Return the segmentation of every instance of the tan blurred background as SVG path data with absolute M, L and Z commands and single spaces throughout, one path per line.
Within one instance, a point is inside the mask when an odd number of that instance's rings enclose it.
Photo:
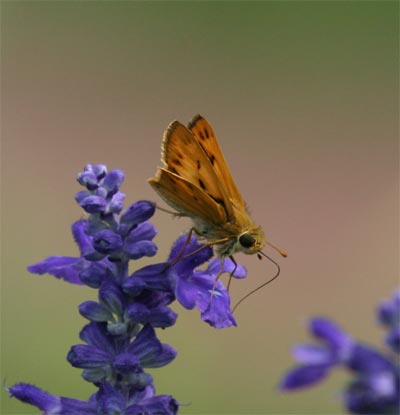
M 322 314 L 333 318 L 356 337 L 380 346 L 384 333 L 375 323 L 374 307 L 398 285 L 398 63 L 398 2 L 40 2 L 2 2 L 2 104 L 3 190 L 2 377 L 8 385 L 21 381 L 32 382 L 54 394 L 86 400 L 94 390 L 64 359 L 71 345 L 79 342 L 78 332 L 85 323 L 76 310 L 83 300 L 95 299 L 95 290 L 69 285 L 48 276 L 31 276 L 25 266 L 52 254 L 75 255 L 77 251 L 68 228 L 83 213 L 74 202 L 74 194 L 80 190 L 74 178 L 86 163 L 101 163 L 125 170 L 127 203 L 140 199 L 159 200 L 146 182 L 159 165 L 161 136 L 168 123 L 176 118 L 185 123 L 198 112 L 207 117 L 216 131 L 229 164 L 255 220 L 263 226 L 269 239 L 289 252 L 285 260 L 270 252 L 282 265 L 281 278 L 242 304 L 236 316 L 239 327 L 218 331 L 201 322 L 197 312 L 174 307 L 180 313 L 176 326 L 160 333 L 161 338 L 178 349 L 178 357 L 171 365 L 153 372 L 158 393 L 168 393 L 190 406 L 181 407 L 181 414 L 341 414 L 339 390 L 351 376 L 337 372 L 321 386 L 299 394 L 284 395 L 275 391 L 282 374 L 292 363 L 289 350 L 294 343 L 306 340 L 306 318 Z M 233 283 L 232 295 L 235 300 L 273 275 L 274 267 L 268 262 L 238 254 L 237 259 L 248 267 L 248 279 Z M 185 220 L 174 220 L 162 212 L 153 218 L 158 230 L 159 261 L 166 257 L 172 242 L 190 223 Z M 33 414 L 39 411 L 2 394 L 2 414 Z

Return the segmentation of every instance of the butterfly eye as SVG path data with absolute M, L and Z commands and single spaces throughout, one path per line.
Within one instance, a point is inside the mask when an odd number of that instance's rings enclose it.
M 239 242 L 244 248 L 248 248 L 252 247 L 255 243 L 255 239 L 250 234 L 246 233 L 243 233 L 239 238 Z

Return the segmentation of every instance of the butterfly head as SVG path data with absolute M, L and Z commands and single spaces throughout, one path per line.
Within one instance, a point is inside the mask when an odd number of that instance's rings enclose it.
M 237 244 L 237 250 L 246 254 L 254 254 L 260 251 L 264 247 L 265 243 L 265 239 L 264 234 L 261 227 L 255 227 L 244 232 L 238 237 Z

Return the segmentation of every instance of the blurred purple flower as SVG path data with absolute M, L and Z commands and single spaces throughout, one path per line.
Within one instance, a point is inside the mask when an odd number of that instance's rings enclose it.
M 348 384 L 343 393 L 344 404 L 350 413 L 371 415 L 386 414 L 398 414 L 400 399 L 400 376 L 398 358 L 390 354 L 385 354 L 353 339 L 334 323 L 325 318 L 315 318 L 310 320 L 310 332 L 321 344 L 305 344 L 294 347 L 293 356 L 300 364 L 287 372 L 281 381 L 280 388 L 284 392 L 299 390 L 313 385 L 325 379 L 332 370 L 337 367 L 343 367 L 349 370 L 354 376 L 353 380 Z M 398 326 L 398 301 L 399 297 L 397 292 L 391 301 L 383 303 L 378 310 L 378 318 L 380 322 L 391 329 L 391 334 Z M 387 340 L 386 342 L 394 352 L 399 352 L 398 348 L 393 346 L 391 342 Z

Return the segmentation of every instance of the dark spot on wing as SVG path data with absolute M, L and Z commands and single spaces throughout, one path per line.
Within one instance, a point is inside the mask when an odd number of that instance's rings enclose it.
M 229 214 L 224 202 L 222 199 L 212 196 L 214 195 L 209 194 L 209 195 L 214 201 L 222 206 L 225 211 L 227 219 L 228 217 L 229 219 Z
M 224 206 L 224 203 L 222 199 L 215 197 L 210 194 L 210 197 L 217 203 L 223 206 Z
M 197 160 L 197 169 L 200 170 L 201 166 L 200 160 Z
M 199 130 L 199 135 L 202 140 L 205 140 L 205 138 L 202 132 L 200 131 Z
M 205 136 L 207 139 L 211 136 L 210 135 L 207 129 L 205 128 L 204 130 Z
M 169 167 L 168 170 L 173 173 L 179 175 L 179 172 L 173 167 Z
M 174 159 L 172 160 L 174 164 L 181 166 L 182 166 L 182 164 L 179 159 Z
M 215 161 L 215 157 L 216 156 L 213 155 L 209 156 L 209 159 L 212 165 L 214 165 Z
M 204 190 L 206 190 L 206 187 L 204 183 L 201 179 L 198 180 L 199 182 L 200 187 Z

